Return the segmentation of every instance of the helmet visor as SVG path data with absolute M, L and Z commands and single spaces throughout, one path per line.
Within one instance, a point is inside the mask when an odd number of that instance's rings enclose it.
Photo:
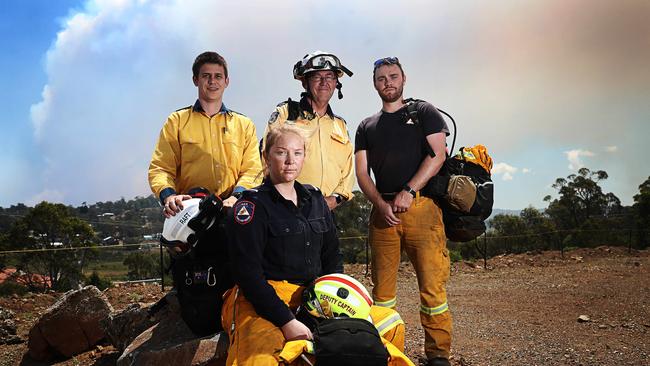
M 341 67 L 340 60 L 336 56 L 329 54 L 320 54 L 322 55 L 317 55 L 309 59 L 304 66 L 305 70 L 312 69 L 316 70 L 321 69 L 340 69 Z

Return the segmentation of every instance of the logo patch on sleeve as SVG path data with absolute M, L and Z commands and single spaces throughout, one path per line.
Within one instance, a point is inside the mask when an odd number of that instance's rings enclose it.
M 242 225 L 249 223 L 253 219 L 255 208 L 255 204 L 249 201 L 239 201 L 234 207 L 234 217 L 236 222 Z
M 274 111 L 270 116 L 269 121 L 268 119 L 268 124 L 271 124 L 276 122 L 278 118 L 279 114 L 279 112 L 278 111 Z

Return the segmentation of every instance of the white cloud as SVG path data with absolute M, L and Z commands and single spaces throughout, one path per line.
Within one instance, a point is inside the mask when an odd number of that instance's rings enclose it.
M 48 84 L 43 89 L 41 97 L 42 97 L 42 100 L 36 104 L 32 105 L 30 109 L 30 114 L 34 130 L 34 135 L 37 140 L 41 140 L 42 132 L 45 123 L 50 113 L 50 107 L 52 103 L 52 93 Z
M 565 151 L 565 153 L 569 162 L 568 168 L 573 171 L 576 171 L 581 168 L 585 166 L 582 157 L 592 157 L 596 155 L 592 152 L 587 150 L 576 149 L 568 151 Z
M 343 78 L 345 100 L 332 99 L 332 107 L 336 113 L 346 117 L 352 137 L 360 120 L 376 111 L 381 104 L 370 82 L 372 60 L 385 55 L 399 55 L 410 69 L 430 73 L 429 52 L 437 55 L 445 53 L 445 45 L 435 41 L 442 36 L 430 24 L 445 25 L 445 14 L 422 10 L 406 25 L 395 28 L 382 27 L 376 20 L 384 18 L 389 12 L 380 4 L 365 1 L 329 3 L 293 0 L 279 3 L 256 0 L 243 4 L 236 2 L 194 1 L 191 7 L 181 0 L 160 1 L 97 0 L 88 2 L 82 12 L 74 14 L 66 21 L 46 57 L 47 83 L 43 89 L 42 100 L 32 106 L 32 122 L 45 165 L 41 185 L 59 193 L 64 201 L 73 203 L 149 194 L 146 172 L 155 141 L 166 117 L 176 109 L 192 104 L 197 96 L 191 81 L 191 65 L 198 52 L 216 49 L 229 62 L 230 84 L 224 99 L 226 105 L 251 117 L 256 124 L 259 137 L 270 113 L 277 103 L 289 97 L 297 98 L 302 86 L 292 78 L 292 65 L 303 55 L 316 49 L 328 50 L 341 56 L 343 63 L 355 72 L 354 78 Z M 345 7 L 345 12 L 327 18 L 321 15 Z M 437 44 L 437 50 L 422 50 L 420 44 Z M 225 17 L 196 16 L 197 14 L 229 14 Z M 428 83 L 413 83 L 423 90 L 429 90 Z M 462 6 L 449 6 L 449 11 L 458 12 Z M 423 8 L 434 8 L 434 4 L 419 4 Z
M 618 151 L 618 147 L 616 146 L 606 146 L 605 149 L 606 152 L 613 153 Z
M 491 173 L 496 176 L 501 175 L 502 180 L 507 181 L 513 180 L 513 176 L 518 170 L 518 168 L 512 166 L 506 163 L 498 163 L 493 166 Z
M 59 191 L 47 189 L 25 200 L 25 204 L 29 206 L 34 206 L 39 203 L 43 201 L 54 202 L 63 202 L 64 195 Z
M 279 101 L 297 97 L 301 87 L 291 76 L 291 67 L 301 56 L 318 48 L 337 53 L 355 75 L 342 80 L 345 99 L 332 101 L 333 111 L 345 117 L 352 137 L 360 120 L 378 110 L 381 105 L 370 81 L 372 61 L 383 56 L 399 56 L 408 77 L 405 95 L 428 100 L 454 115 L 459 125 L 459 139 L 455 147 L 483 143 L 506 159 L 528 148 L 532 140 L 547 147 L 570 143 L 582 146 L 605 146 L 612 141 L 609 127 L 615 115 L 622 130 L 636 131 L 627 147 L 642 142 L 650 134 L 648 95 L 650 75 L 647 71 L 645 39 L 628 35 L 647 34 L 650 24 L 637 14 L 646 14 L 644 2 L 585 7 L 569 2 L 547 0 L 517 4 L 510 2 L 406 2 L 401 8 L 418 8 L 407 23 L 398 22 L 389 27 L 377 19 L 393 19 L 395 6 L 394 2 L 290 0 L 281 2 L 258 0 L 235 2 L 196 0 L 189 7 L 185 1 L 90 0 L 83 11 L 69 17 L 46 56 L 48 81 L 30 113 L 44 167 L 39 190 L 72 204 L 149 194 L 146 171 L 157 135 L 167 115 L 175 109 L 192 104 L 196 96 L 190 69 L 194 56 L 205 50 L 215 50 L 227 57 L 231 81 L 225 96 L 225 104 L 252 117 L 260 133 L 272 109 Z M 503 180 L 512 180 L 518 169 L 502 162 L 494 167 Z M 600 23 L 615 25 L 607 9 L 626 15 L 625 27 L 598 27 Z M 564 10 L 576 16 L 580 26 L 573 29 L 572 22 L 557 23 L 555 15 Z M 604 39 L 627 53 L 604 50 L 599 43 L 586 45 L 577 41 Z M 629 186 L 635 189 L 642 180 L 634 175 Z M 549 36 L 539 37 L 539 29 L 553 29 Z M 625 70 L 621 73 L 603 72 L 610 69 Z M 577 154 L 572 166 L 585 156 Z M 599 107 L 609 102 L 606 114 Z M 559 167 L 559 160 L 545 162 Z
M 522 168 L 522 172 L 523 174 L 527 174 L 531 172 L 531 169 L 527 168 Z

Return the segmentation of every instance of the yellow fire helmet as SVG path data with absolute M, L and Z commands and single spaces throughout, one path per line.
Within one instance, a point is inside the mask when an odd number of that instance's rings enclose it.
M 303 291 L 303 304 L 305 309 L 312 315 L 316 317 L 323 318 L 350 317 L 368 320 L 370 311 L 370 308 L 373 304 L 370 294 L 362 284 L 350 276 L 336 273 L 322 276 L 316 279 L 313 284 Z

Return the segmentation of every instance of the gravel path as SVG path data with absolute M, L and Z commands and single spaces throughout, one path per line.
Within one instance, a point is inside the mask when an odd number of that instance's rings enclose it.
M 583 249 L 567 252 L 563 259 L 558 252 L 501 256 L 489 259 L 487 271 L 473 262 L 454 263 L 448 287 L 449 304 L 454 318 L 452 361 L 454 366 L 515 365 L 650 365 L 650 251 L 629 253 L 623 248 L 599 247 L 595 249 Z M 415 274 L 409 263 L 402 263 L 400 270 L 398 288 L 398 309 L 407 326 L 406 353 L 417 364 L 423 361 L 423 336 L 419 323 L 419 299 Z M 57 294 L 31 294 L 24 297 L 0 298 L 0 306 L 15 312 L 19 336 L 26 340 L 28 330 L 41 312 L 55 301 Z M 161 296 L 160 287 L 151 284 L 122 286 L 109 289 L 106 293 L 115 308 L 120 309 L 133 302 L 153 302 Z M 99 346 L 93 350 L 66 361 L 60 365 L 112 365 L 119 356 L 112 346 Z M 24 343 L 17 345 L 0 345 L 0 366 L 19 364 L 26 347 Z M 364 265 L 346 265 L 346 272 L 371 287 Z M 585 321 L 578 321 L 582 315 Z

